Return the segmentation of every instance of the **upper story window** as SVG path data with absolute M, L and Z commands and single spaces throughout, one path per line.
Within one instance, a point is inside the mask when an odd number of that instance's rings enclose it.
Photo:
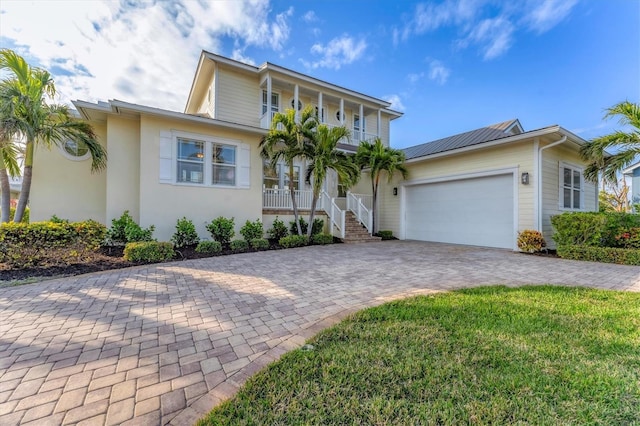
M 299 99 L 298 101 L 298 105 L 297 109 L 298 111 L 302 110 L 303 105 L 301 101 Z M 290 104 L 292 109 L 295 109 L 295 99 L 291 99 Z
M 569 165 L 561 163 L 560 166 L 560 204 L 563 209 L 579 210 L 583 208 L 583 189 L 584 185 L 582 169 Z
M 271 108 L 272 114 L 275 113 L 279 112 L 279 94 L 277 93 L 272 92 L 271 95 Z M 267 106 L 268 95 L 267 91 L 263 89 L 262 96 L 262 115 L 266 114 L 268 105 Z
M 61 146 L 63 154 L 68 158 L 74 160 L 83 160 L 88 159 L 90 155 L 89 150 L 86 144 L 81 141 L 67 140 Z
M 353 128 L 354 132 L 358 132 L 365 128 L 365 117 L 362 117 L 362 121 L 358 114 L 354 114 Z

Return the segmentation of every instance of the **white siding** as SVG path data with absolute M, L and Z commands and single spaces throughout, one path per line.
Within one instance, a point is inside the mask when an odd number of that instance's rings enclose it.
M 219 67 L 217 87 L 219 92 L 217 98 L 218 103 L 216 106 L 217 118 L 221 120 L 258 127 L 261 109 L 261 92 L 259 88 L 259 84 L 258 77 L 240 73 L 234 73 Z

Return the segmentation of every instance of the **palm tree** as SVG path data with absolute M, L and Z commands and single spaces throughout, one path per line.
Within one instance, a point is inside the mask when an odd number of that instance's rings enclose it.
M 306 175 L 306 179 L 307 183 L 311 184 L 313 189 L 313 195 L 308 227 L 307 236 L 311 236 L 316 207 L 325 180 L 329 169 L 334 170 L 342 181 L 348 185 L 352 185 L 356 183 L 359 177 L 360 171 L 358 166 L 354 162 L 350 156 L 343 152 L 337 150 L 337 145 L 340 139 L 349 138 L 349 131 L 344 127 L 336 127 L 330 128 L 322 123 L 318 127 L 313 138 L 305 144 L 304 156 L 310 163 L 307 168 Z
M 296 111 L 288 108 L 284 113 L 276 113 L 273 117 L 270 130 L 260 142 L 261 156 L 268 161 L 271 168 L 275 169 L 280 161 L 283 161 L 289 170 L 289 191 L 291 198 L 294 217 L 298 230 L 298 234 L 302 235 L 301 227 L 298 218 L 298 211 L 295 193 L 294 170 L 294 162 L 296 158 L 302 158 L 304 153 L 304 143 L 312 139 L 318 123 L 315 111 L 309 104 L 301 113 L 298 121 Z
M 372 209 L 374 234 L 377 231 L 376 216 L 377 206 L 377 196 L 380 180 L 383 173 L 387 173 L 388 177 L 388 182 L 392 182 L 393 176 L 399 172 L 404 180 L 408 177 L 408 170 L 404 164 L 406 158 L 403 151 L 385 146 L 378 137 L 372 142 L 361 142 L 356 153 L 356 163 L 363 169 L 369 169 L 372 188 Z
M 10 218 L 10 187 L 9 176 L 14 177 L 19 176 L 20 172 L 18 161 L 18 150 L 15 144 L 10 139 L 6 139 L 0 135 L 0 223 L 9 222 Z
M 618 115 L 620 125 L 627 125 L 633 127 L 628 133 L 619 130 L 607 135 L 596 138 L 581 147 L 581 156 L 589 163 L 584 173 L 585 177 L 595 182 L 598 178 L 598 174 L 602 173 L 603 179 L 609 182 L 617 182 L 617 173 L 633 162 L 636 157 L 640 152 L 640 104 L 625 101 L 606 109 L 605 120 Z M 620 149 L 617 153 L 610 155 L 604 150 L 615 147 Z
M 49 149 L 54 145 L 61 145 L 70 140 L 87 147 L 92 157 L 92 171 L 100 171 L 106 167 L 106 152 L 97 140 L 92 127 L 87 123 L 75 119 L 67 106 L 58 104 L 48 104 L 47 101 L 55 96 L 55 86 L 50 74 L 45 70 L 31 67 L 24 59 L 9 49 L 1 49 L 0 54 L 0 70 L 8 72 L 9 76 L 0 83 L 0 107 L 4 137 L 11 136 L 11 140 L 21 136 L 25 142 L 23 182 L 14 220 L 20 222 L 29 199 L 32 177 L 34 149 L 36 145 L 42 145 Z M 5 123 L 11 123 L 10 127 Z

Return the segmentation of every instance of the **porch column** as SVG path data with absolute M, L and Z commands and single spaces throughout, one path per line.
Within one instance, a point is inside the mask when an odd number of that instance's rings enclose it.
M 377 114 L 377 137 L 380 138 L 381 138 L 381 111 L 382 110 L 378 109 Z
M 295 113 L 295 121 L 298 122 L 299 120 L 299 112 L 298 108 L 299 96 L 299 87 L 297 83 L 294 87 L 294 106 L 293 106 Z
M 365 137 L 364 124 L 365 124 L 363 108 L 363 104 L 359 104 L 359 121 L 360 121 L 359 125 L 360 129 L 359 128 L 360 134 L 360 142 L 364 141 Z
M 344 99 L 342 98 L 340 98 L 339 108 L 340 114 L 340 120 L 339 120 L 341 125 L 344 125 Z
M 323 93 L 320 91 L 318 94 L 318 116 L 320 123 L 324 123 L 323 110 L 322 106 L 323 100 Z
M 268 117 L 267 120 L 268 127 L 272 126 L 271 125 L 272 119 L 271 115 L 272 107 L 272 80 L 269 74 L 268 73 L 266 79 L 267 91 L 267 98 L 266 111 L 265 115 Z

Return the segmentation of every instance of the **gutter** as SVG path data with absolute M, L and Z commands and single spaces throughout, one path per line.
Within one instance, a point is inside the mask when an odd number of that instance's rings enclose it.
M 537 162 L 536 167 L 536 172 L 537 176 L 536 181 L 537 210 L 537 222 L 536 226 L 538 231 L 542 233 L 542 166 L 542 154 L 544 150 L 553 147 L 557 146 L 563 143 L 567 140 L 567 136 L 565 134 L 561 139 L 548 145 L 538 148 Z

